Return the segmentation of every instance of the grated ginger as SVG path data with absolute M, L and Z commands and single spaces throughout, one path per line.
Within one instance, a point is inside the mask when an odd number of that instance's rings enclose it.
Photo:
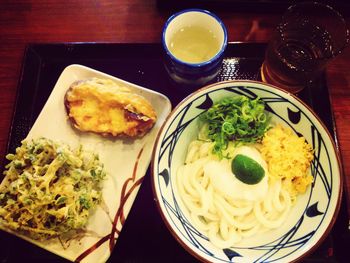
M 261 152 L 263 157 L 267 162 L 270 175 L 273 177 L 282 179 L 284 187 L 288 190 L 293 200 L 300 193 L 304 193 L 313 180 L 313 178 L 309 171 L 310 165 L 314 157 L 312 147 L 307 142 L 304 137 L 298 137 L 292 130 L 281 125 L 277 125 L 265 133 L 262 142 Z

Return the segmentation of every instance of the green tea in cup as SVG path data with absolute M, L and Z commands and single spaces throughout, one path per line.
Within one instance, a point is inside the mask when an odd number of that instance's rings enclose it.
M 214 14 L 206 10 L 200 9 L 185 9 L 171 16 L 166 22 L 163 29 L 162 40 L 164 55 L 165 68 L 173 81 L 180 86 L 186 87 L 200 87 L 214 80 L 221 68 L 224 52 L 227 45 L 227 31 L 222 21 Z
M 169 49 L 172 54 L 179 59 L 185 62 L 192 63 L 199 63 L 204 62 L 209 60 L 217 54 L 221 48 L 221 44 L 217 37 L 213 31 L 206 28 L 199 26 L 196 25 L 192 26 L 186 26 L 180 29 L 170 38 L 169 44 Z

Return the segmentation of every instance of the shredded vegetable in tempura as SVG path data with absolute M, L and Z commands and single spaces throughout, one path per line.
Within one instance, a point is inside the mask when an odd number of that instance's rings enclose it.
M 10 161 L 4 172 L 5 178 L 0 186 L 0 224 L 14 230 L 27 234 L 35 239 L 42 239 L 60 236 L 72 230 L 82 229 L 86 225 L 90 212 L 101 200 L 101 190 L 100 183 L 105 176 L 105 171 L 96 154 L 83 151 L 82 147 L 72 151 L 69 146 L 43 138 L 30 141 L 23 141 L 21 146 L 17 148 L 15 154 L 9 154 L 5 157 Z

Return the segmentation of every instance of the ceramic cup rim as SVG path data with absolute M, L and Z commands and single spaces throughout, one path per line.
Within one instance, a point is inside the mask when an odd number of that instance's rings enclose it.
M 178 12 L 170 16 L 167 20 L 163 28 L 162 37 L 162 44 L 165 51 L 170 58 L 177 63 L 184 66 L 198 68 L 204 67 L 211 64 L 220 58 L 224 52 L 226 48 L 227 44 L 227 30 L 223 22 L 218 16 L 211 12 L 207 10 L 198 8 L 188 8 L 190 9 L 185 9 Z M 221 27 L 223 31 L 223 42 L 221 46 L 219 51 L 210 59 L 206 61 L 198 63 L 192 63 L 183 61 L 174 56 L 169 50 L 165 40 L 165 36 L 168 28 L 171 23 L 175 18 L 179 16 L 191 12 L 196 12 L 205 14 L 210 16 L 216 20 L 217 22 Z

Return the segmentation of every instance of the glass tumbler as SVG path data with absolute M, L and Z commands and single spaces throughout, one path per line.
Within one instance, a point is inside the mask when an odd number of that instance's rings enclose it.
M 269 83 L 293 93 L 299 92 L 309 83 L 315 80 L 325 68 L 328 62 L 340 53 L 346 46 L 349 40 L 349 31 L 345 21 L 340 13 L 330 6 L 316 2 L 303 2 L 305 3 L 296 4 L 288 8 L 281 21 L 277 27 L 270 41 L 266 50 L 265 59 L 261 68 L 261 77 L 263 81 Z

